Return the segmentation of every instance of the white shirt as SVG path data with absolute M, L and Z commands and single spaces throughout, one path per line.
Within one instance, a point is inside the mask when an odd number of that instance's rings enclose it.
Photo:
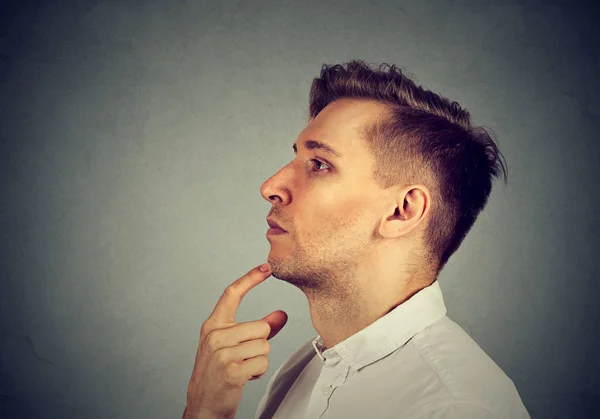
M 319 334 L 304 344 L 275 371 L 257 408 L 255 419 L 348 419 L 359 418 L 382 419 L 521 419 L 530 418 L 513 382 L 461 327 L 446 316 L 446 309 L 441 289 L 437 280 L 378 320 L 331 348 L 325 349 Z

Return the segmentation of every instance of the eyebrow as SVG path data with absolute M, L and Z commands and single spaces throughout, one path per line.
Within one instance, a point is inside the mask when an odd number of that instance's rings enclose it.
M 306 149 L 313 150 L 318 149 L 341 158 L 343 156 L 339 152 L 329 145 L 315 140 L 307 140 L 304 142 L 304 146 Z M 297 147 L 295 142 L 293 148 L 294 152 L 297 153 Z

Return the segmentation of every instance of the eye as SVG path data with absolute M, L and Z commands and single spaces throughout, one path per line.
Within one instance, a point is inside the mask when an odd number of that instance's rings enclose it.
M 320 165 L 323 165 L 327 167 L 329 171 L 329 165 L 326 163 L 319 161 L 321 160 L 314 159 L 310 159 L 311 162 L 314 162 Z M 312 172 L 323 172 L 327 170 L 324 170 L 312 169 Z

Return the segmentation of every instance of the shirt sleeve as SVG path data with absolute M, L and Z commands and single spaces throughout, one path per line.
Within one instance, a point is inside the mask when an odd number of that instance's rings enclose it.
M 411 419 L 504 419 L 499 417 L 487 409 L 476 404 L 465 402 L 456 402 L 442 407 L 432 408 L 425 410 L 421 410 L 414 415 L 411 415 Z

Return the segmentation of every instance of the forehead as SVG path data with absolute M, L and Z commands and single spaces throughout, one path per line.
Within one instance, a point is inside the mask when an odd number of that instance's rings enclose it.
M 325 142 L 340 152 L 344 157 L 356 154 L 363 154 L 366 148 L 361 137 L 361 129 L 371 124 L 381 117 L 386 108 L 383 104 L 370 100 L 362 100 L 340 99 L 329 104 L 312 120 L 299 136 L 301 140 L 310 139 Z

